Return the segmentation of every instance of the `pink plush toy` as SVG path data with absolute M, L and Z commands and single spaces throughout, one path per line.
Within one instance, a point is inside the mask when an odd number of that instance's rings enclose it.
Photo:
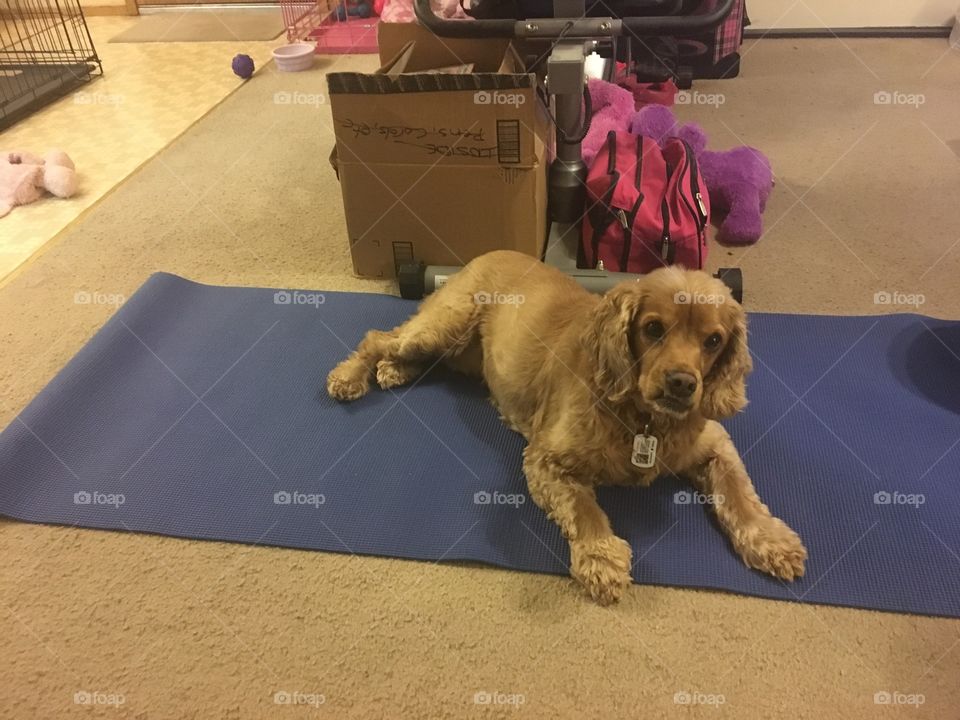
M 679 126 L 670 108 L 659 105 L 649 105 L 639 110 L 630 118 L 629 128 L 632 133 L 652 137 L 660 143 L 672 137 L 679 137 L 689 144 L 697 157 L 702 176 L 710 194 L 711 209 L 727 213 L 718 229 L 717 240 L 723 244 L 740 245 L 755 243 L 762 234 L 762 214 L 774 182 L 773 174 L 769 161 L 761 151 L 751 147 L 743 146 L 720 152 L 706 150 L 707 139 L 702 127 L 693 123 Z
M 397 23 L 416 22 L 416 18 L 413 7 L 413 0 L 384 0 L 379 14 L 383 22 Z M 435 12 L 439 12 L 444 19 L 470 19 L 463 10 L 458 0 L 431 0 L 431 6 Z
M 49 151 L 43 158 L 24 152 L 0 152 L 0 218 L 6 215 L 16 206 L 31 203 L 41 198 L 45 191 L 62 198 L 68 198 L 75 194 L 77 186 L 74 164 L 66 154 L 61 151 Z
M 625 129 L 625 121 L 635 109 L 635 103 L 633 95 L 630 91 L 611 83 L 596 79 L 589 79 L 588 84 L 592 109 L 591 127 L 581 143 L 581 155 L 589 168 L 597 153 L 602 146 L 610 130 L 618 131 Z

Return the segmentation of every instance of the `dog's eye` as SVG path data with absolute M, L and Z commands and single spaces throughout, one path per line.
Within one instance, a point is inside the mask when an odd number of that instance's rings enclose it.
M 644 332 L 650 339 L 657 340 L 663 337 L 666 331 L 662 323 L 658 321 L 649 321 L 644 327 Z
M 718 333 L 714 333 L 708 336 L 704 342 L 704 346 L 706 350 L 711 351 L 716 351 L 720 346 L 722 342 L 722 336 Z

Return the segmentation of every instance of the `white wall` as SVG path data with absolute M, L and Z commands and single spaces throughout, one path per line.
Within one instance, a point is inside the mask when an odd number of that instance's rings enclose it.
M 845 27 L 934 26 L 951 25 L 960 4 L 959 0 L 746 0 L 748 13 L 754 29 L 838 28 Z

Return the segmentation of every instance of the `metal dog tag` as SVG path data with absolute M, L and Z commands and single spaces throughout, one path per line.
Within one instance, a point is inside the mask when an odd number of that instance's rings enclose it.
M 653 468 L 656 462 L 656 455 L 658 444 L 658 439 L 654 436 L 645 433 L 635 435 L 632 454 L 631 458 L 632 464 L 639 468 L 646 469 Z

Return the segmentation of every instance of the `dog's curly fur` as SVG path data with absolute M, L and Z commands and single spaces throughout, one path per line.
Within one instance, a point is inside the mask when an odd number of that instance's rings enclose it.
M 667 268 L 617 286 L 602 297 L 589 294 L 564 274 L 522 254 L 500 250 L 475 259 L 420 305 L 419 312 L 393 331 L 369 331 L 355 352 L 328 374 L 327 390 L 336 400 L 354 400 L 366 394 L 373 376 L 384 389 L 408 383 L 440 359 L 460 370 L 482 376 L 505 422 L 529 441 L 522 459 L 531 497 L 560 528 L 570 545 L 571 573 L 600 604 L 617 601 L 631 581 L 632 550 L 612 529 L 594 494 L 597 484 L 649 485 L 659 474 L 670 473 L 688 476 L 709 497 L 718 520 L 745 564 L 789 581 L 803 575 L 806 551 L 798 535 L 770 512 L 758 496 L 731 439 L 717 420 L 737 413 L 746 405 L 745 379 L 752 366 L 746 343 L 746 316 L 723 283 L 702 272 Z M 646 428 L 659 440 L 655 467 L 641 470 L 631 462 L 634 436 Z

